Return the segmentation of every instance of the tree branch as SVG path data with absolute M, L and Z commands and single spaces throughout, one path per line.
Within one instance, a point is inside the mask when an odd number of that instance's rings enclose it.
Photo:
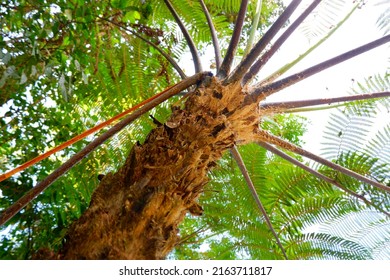
M 221 56 L 220 49 L 216 32 L 211 16 L 203 0 L 199 0 L 200 3 L 203 11 L 206 17 L 210 31 L 213 44 L 214 48 L 215 57 L 216 63 L 216 68 L 217 72 L 219 71 L 221 64 L 222 60 Z
M 5 210 L 3 212 L 0 216 L 0 227 L 27 205 L 31 201 L 71 168 L 108 139 L 120 131 L 126 126 L 145 113 L 176 94 L 202 80 L 207 76 L 211 74 L 210 72 L 202 72 L 183 80 L 177 84 L 157 95 L 155 99 L 145 105 L 121 121 L 94 140 L 54 171 L 42 181 L 39 183 L 11 206 Z
M 280 241 L 278 236 L 275 231 L 268 215 L 263 205 L 262 204 L 251 179 L 241 156 L 236 146 L 233 146 L 230 151 L 244 177 L 248 187 L 258 207 L 258 208 L 264 216 L 266 222 L 268 226 L 275 238 L 279 247 L 284 255 L 285 259 L 288 259 L 285 250 Z
M 269 109 L 274 110 L 280 112 L 291 109 L 296 108 L 300 108 L 319 105 L 325 104 L 329 104 L 340 102 L 351 102 L 361 100 L 381 98 L 390 97 L 390 92 L 379 92 L 377 93 L 373 93 L 354 95 L 346 96 L 331 98 L 324 98 L 308 100 L 288 101 L 276 102 L 272 102 L 260 104 L 260 109 Z
M 348 189 L 343 186 L 338 182 L 335 180 L 328 177 L 313 169 L 309 167 L 297 160 L 291 157 L 285 153 L 269 144 L 264 142 L 258 142 L 258 145 L 288 161 L 315 176 L 318 178 L 323 180 L 333 185 L 351 195 L 359 199 L 365 203 L 367 205 L 371 206 L 380 212 L 384 214 L 389 217 L 390 217 L 390 213 L 389 213 L 373 203 L 367 199 L 363 196 L 358 194 L 355 192 Z
M 275 136 L 263 130 L 259 130 L 257 135 L 259 141 L 273 144 L 290 151 L 313 160 L 317 162 L 327 166 L 346 175 L 354 178 L 360 181 L 376 187 L 390 193 L 390 187 L 379 183 L 357 173 L 325 159 L 310 152 L 304 149 L 286 141 Z
M 201 63 L 196 46 L 191 37 L 188 31 L 181 20 L 179 16 L 172 5 L 169 0 L 164 0 L 165 3 L 167 7 L 170 11 L 183 34 L 189 47 L 194 62 L 195 72 L 198 73 L 202 71 L 202 67 Z
M 248 3 L 248 0 L 242 0 L 241 2 L 240 9 L 238 15 L 230 42 L 225 56 L 219 71 L 217 73 L 217 77 L 221 78 L 221 79 L 226 77 L 229 73 L 233 62 L 234 57 L 239 41 L 242 29 L 244 22 L 246 12 Z
M 182 79 L 188 78 L 187 77 L 183 71 L 173 58 L 169 55 L 157 45 L 143 37 L 137 33 L 132 30 L 121 25 L 109 19 L 100 17 L 99 18 L 119 27 L 120 28 L 130 33 L 134 36 L 140 39 L 157 50 L 165 59 L 167 59 L 178 73 Z
M 268 61 L 276 52 L 283 44 L 296 29 L 306 18 L 318 5 L 322 0 L 316 0 L 298 17 L 276 41 L 269 50 L 256 61 L 249 70 L 243 77 L 241 84 L 243 86 L 250 82 L 253 78 Z
M 387 43 L 390 41 L 390 34 L 381 38 L 347 52 L 328 60 L 306 69 L 300 72 L 270 84 L 263 86 L 255 86 L 246 97 L 243 103 L 243 106 L 258 102 L 264 99 L 268 96 L 309 77 L 324 70 L 354 57 L 375 48 Z
M 277 33 L 283 26 L 288 19 L 298 6 L 302 0 L 293 0 L 291 3 L 273 24 L 270 28 L 264 35 L 256 44 L 249 53 L 240 63 L 234 70 L 226 80 L 226 84 L 235 82 L 241 79 L 243 75 L 247 72 L 250 67 L 265 48 Z

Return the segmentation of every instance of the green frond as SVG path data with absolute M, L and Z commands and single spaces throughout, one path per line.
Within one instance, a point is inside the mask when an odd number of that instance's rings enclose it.
M 326 142 L 323 142 L 322 154 L 328 158 L 333 159 L 338 157 L 342 152 L 353 151 L 358 147 L 363 146 L 366 139 L 374 122 L 374 118 L 370 116 L 365 116 L 352 114 L 338 110 L 336 113 L 331 114 L 329 122 L 324 131 L 324 138 Z
M 274 135 L 284 139 L 292 143 L 299 145 L 302 143 L 301 136 L 307 131 L 306 124 L 307 119 L 305 117 L 299 116 L 292 114 L 278 114 L 271 116 L 266 116 L 262 118 L 261 127 L 263 129 L 269 131 Z
M 291 165 L 290 163 L 285 162 L 286 165 L 279 171 L 275 171 L 273 180 L 268 183 L 268 187 L 261 193 L 266 199 L 264 203 L 267 210 L 272 213 L 273 212 L 283 208 L 284 206 L 288 207 L 297 203 L 309 196 L 315 196 L 330 195 L 334 194 L 334 190 L 332 188 L 324 187 L 319 180 L 303 170 Z M 274 168 L 282 167 L 282 165 L 279 161 Z
M 383 6 L 384 10 L 380 16 L 377 21 L 377 24 L 380 30 L 383 30 L 385 36 L 386 35 L 390 32 L 390 7 L 385 7 L 385 4 L 389 4 L 385 1 L 380 1 L 382 2 L 377 3 L 377 5 Z
M 375 135 L 371 138 L 365 148 L 365 152 L 375 158 L 379 160 L 374 164 L 373 169 L 376 169 L 376 165 L 377 166 L 390 163 L 390 124 L 389 124 L 384 127 L 378 130 Z
M 390 165 L 387 163 L 379 163 L 378 159 L 367 154 L 359 152 L 347 152 L 342 154 L 335 160 L 342 166 L 384 184 L 389 184 L 389 179 Z M 386 211 L 390 211 L 390 196 L 389 194 L 370 185 L 363 184 L 354 179 L 327 168 L 321 168 L 321 172 L 336 180 L 345 187 L 367 198 L 378 207 Z
M 390 256 L 389 250 L 388 249 L 390 246 L 390 238 L 385 238 L 383 241 L 377 242 L 376 246 L 373 248 L 372 249 L 372 254 L 376 260 L 389 260 Z M 389 237 L 389 232 L 388 235 Z
M 350 8 L 348 1 L 342 0 L 327 0 L 321 2 L 314 12 L 308 17 L 300 27 L 301 32 L 303 33 L 308 40 L 312 41 L 328 33 L 330 29 L 334 28 L 334 27 L 341 19 L 344 15 Z
M 380 254 L 381 258 L 384 256 L 390 257 L 390 247 L 382 247 L 382 246 L 389 243 L 390 229 L 390 221 L 388 218 L 384 218 L 382 214 L 366 210 L 368 211 L 353 212 L 341 215 L 333 220 L 330 220 L 321 226 L 321 231 L 353 241 L 367 248 L 377 258 Z
M 211 7 L 211 9 L 215 7 L 215 8 L 219 10 L 223 10 L 229 13 L 236 13 L 240 10 L 239 9 L 241 1 L 239 0 L 225 0 L 217 1 L 207 0 L 205 1 L 206 5 Z
M 365 247 L 355 242 L 329 234 L 323 233 L 309 233 L 300 236 L 292 241 L 287 247 L 288 253 L 296 257 L 296 259 L 307 259 L 322 260 L 326 259 L 345 260 L 353 260 L 372 259 L 371 252 Z
M 296 203 L 290 206 L 285 208 L 281 214 L 284 215 L 284 221 L 282 225 L 280 225 L 280 234 L 287 235 L 291 238 L 297 234 L 314 225 L 320 224 L 326 221 L 331 217 L 337 217 L 343 213 L 353 211 L 357 211 L 359 209 L 354 202 L 339 195 L 333 195 L 335 196 L 319 197 L 313 197 L 306 196 Z
M 361 115 L 376 115 L 384 108 L 389 111 L 390 107 L 390 102 L 388 98 L 382 98 L 381 99 L 365 100 L 352 102 L 346 105 L 346 110 L 352 114 Z M 357 82 L 353 89 L 353 94 L 358 94 L 374 92 L 381 92 L 390 91 L 390 75 L 387 73 L 383 74 L 378 74 L 371 76 L 367 78 L 362 82 Z

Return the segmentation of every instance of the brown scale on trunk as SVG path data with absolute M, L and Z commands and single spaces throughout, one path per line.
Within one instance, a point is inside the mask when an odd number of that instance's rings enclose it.
M 188 98 L 183 108 L 175 108 L 169 120 L 152 131 L 142 145 L 135 145 L 122 168 L 117 173 L 105 175 L 94 193 L 88 210 L 71 227 L 66 238 L 66 242 L 58 257 L 65 259 L 164 259 L 179 241 L 178 227 L 187 213 L 200 216 L 203 211 L 197 200 L 208 180 L 207 174 L 224 152 L 236 144 L 247 143 L 254 139 L 258 126 L 259 114 L 256 105 L 239 107 L 246 95 L 239 86 L 224 86 L 214 77 L 206 86 L 202 85 Z

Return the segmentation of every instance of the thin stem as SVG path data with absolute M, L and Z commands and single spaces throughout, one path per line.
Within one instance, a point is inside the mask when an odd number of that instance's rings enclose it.
M 390 187 L 379 183 L 357 173 L 325 159 L 310 152 L 304 149 L 286 141 L 275 136 L 263 130 L 258 130 L 258 140 L 262 142 L 267 142 L 288 150 L 292 152 L 308 158 L 327 166 L 346 175 L 354 178 L 360 181 L 376 187 L 390 193 Z
M 222 79 L 226 77 L 229 73 L 232 65 L 235 53 L 239 42 L 242 29 L 244 23 L 245 15 L 247 10 L 248 0 L 242 0 L 241 3 L 240 8 L 235 25 L 231 39 L 225 56 L 220 68 L 220 71 L 217 72 L 217 76 Z
M 178 73 L 182 79 L 188 78 L 187 77 L 183 71 L 173 58 L 169 55 L 157 45 L 143 37 L 137 33 L 132 30 L 121 25 L 109 19 L 100 17 L 100 19 L 101 19 L 119 27 L 120 28 L 130 33 L 134 36 L 140 39 L 157 50 L 165 59 L 167 59 Z
M 211 16 L 203 0 L 199 0 L 200 3 L 203 11 L 206 17 L 210 31 L 213 44 L 214 48 L 215 57 L 216 63 L 216 67 L 217 73 L 219 70 L 221 65 L 222 59 L 220 49 L 216 32 Z
M 306 18 L 318 5 L 322 0 L 316 0 L 296 19 L 278 39 L 267 52 L 258 59 L 244 76 L 242 80 L 241 85 L 243 86 L 250 82 L 253 78 L 268 61 L 276 52 L 283 44 L 296 29 Z
M 376 93 L 372 93 L 355 95 L 338 97 L 332 98 L 325 98 L 306 100 L 291 101 L 273 102 L 266 103 L 260 104 L 260 109 L 269 109 L 274 110 L 279 112 L 282 111 L 286 111 L 291 112 L 289 109 L 306 107 L 326 104 L 330 104 L 340 102 L 350 102 L 354 101 L 372 99 L 390 97 L 390 92 L 380 92 Z
M 350 103 L 340 103 L 342 104 L 338 104 L 326 106 L 308 107 L 304 108 L 288 109 L 282 111 L 282 113 L 295 113 L 312 112 L 317 111 L 328 110 L 336 108 L 345 107 L 345 106 Z
M 371 206 L 380 212 L 384 214 L 390 218 L 390 213 L 382 209 L 367 199 L 363 196 L 358 194 L 355 192 L 348 189 L 343 186 L 338 182 L 336 180 L 332 179 L 309 167 L 297 160 L 278 149 L 267 143 L 263 142 L 258 142 L 258 145 L 288 161 L 315 176 L 318 178 L 323 180 L 333 185 L 351 195 L 363 201 L 367 205 Z
M 200 243 L 200 241 L 198 240 L 194 242 L 187 242 L 187 240 L 191 239 L 191 238 L 199 236 L 203 233 L 204 233 L 210 229 L 209 225 L 208 227 L 204 226 L 193 232 L 184 237 L 183 236 L 177 244 L 177 246 L 180 246 L 182 244 L 193 244 Z
M 288 19 L 298 6 L 302 0 L 293 0 L 291 3 L 273 24 L 270 28 L 264 35 L 256 44 L 249 53 L 240 63 L 226 80 L 226 83 L 233 83 L 241 79 L 243 75 L 247 72 L 250 67 L 270 42 L 283 26 Z
M 255 36 L 258 26 L 261 14 L 262 4 L 262 0 L 257 0 L 255 14 L 254 13 L 254 18 L 251 25 L 251 28 L 249 36 L 245 50 L 243 56 L 245 57 L 249 52 L 252 49 L 255 37 Z
M 108 139 L 120 131 L 126 126 L 145 113 L 176 94 L 202 80 L 207 76 L 211 74 L 210 72 L 201 72 L 203 73 L 198 73 L 182 81 L 165 91 L 160 95 L 149 103 L 148 103 L 121 121 L 94 140 L 73 156 L 67 161 L 54 171 L 42 181 L 39 183 L 0 215 L 0 227 L 5 223 L 22 209 L 31 201 L 71 168 Z
M 354 57 L 375 48 L 387 43 L 390 41 L 390 34 L 381 38 L 347 52 L 328 60 L 306 69 L 298 73 L 292 75 L 283 79 L 270 84 L 264 86 L 260 86 L 256 85 L 250 92 L 246 97 L 243 103 L 243 106 L 258 102 L 264 99 L 268 96 L 309 77 L 324 70 Z
M 202 71 L 202 67 L 201 63 L 196 46 L 191 37 L 188 31 L 181 20 L 179 16 L 172 5 L 169 0 L 164 0 L 165 3 L 167 7 L 170 11 L 183 34 L 189 47 L 194 62 L 195 72 L 198 73 Z
M 260 200 L 253 183 L 250 177 L 244 162 L 236 146 L 233 146 L 230 151 L 244 177 L 250 191 L 259 209 L 264 216 L 266 222 L 268 226 L 275 238 L 279 247 L 284 255 L 285 259 L 288 259 L 285 250 L 280 241 L 278 236 L 275 231 L 268 215 L 265 209 Z

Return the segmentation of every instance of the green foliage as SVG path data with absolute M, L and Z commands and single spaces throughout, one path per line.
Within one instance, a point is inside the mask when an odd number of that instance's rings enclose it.
M 262 121 L 263 121 L 261 127 L 265 130 L 270 131 L 274 135 L 289 141 L 290 142 L 298 145 L 303 144 L 299 138 L 306 132 L 306 125 L 307 119 L 301 116 L 297 116 L 292 114 L 280 114 L 270 117 L 265 116 Z
M 369 115 L 374 116 L 383 110 L 383 107 L 388 110 L 390 108 L 390 104 L 389 100 L 385 98 L 369 100 L 352 102 L 345 108 L 349 111 L 355 114 L 362 115 Z M 377 74 L 369 77 L 364 80 L 364 82 L 357 82 L 357 85 L 354 87 L 353 92 L 355 94 L 360 94 L 366 92 L 382 92 L 390 90 L 390 73 L 385 73 L 383 74 Z
M 339 111 L 338 113 L 335 113 L 330 116 L 330 122 L 325 131 L 324 139 L 326 139 L 324 143 L 323 154 L 330 158 L 335 158 L 343 152 L 350 150 L 354 150 L 358 147 L 361 147 L 365 139 L 364 138 L 368 136 L 370 127 L 372 127 L 374 120 L 371 116 L 364 116 L 353 114 L 349 114 L 346 112 Z
M 343 0 L 333 0 L 329 1 L 322 1 L 319 5 L 315 12 L 300 26 L 302 33 L 310 40 L 315 40 L 325 34 L 337 24 L 341 19 L 346 10 L 350 9 L 351 5 L 351 2 Z M 354 1 L 353 4 L 358 3 L 362 4 L 364 1 Z

